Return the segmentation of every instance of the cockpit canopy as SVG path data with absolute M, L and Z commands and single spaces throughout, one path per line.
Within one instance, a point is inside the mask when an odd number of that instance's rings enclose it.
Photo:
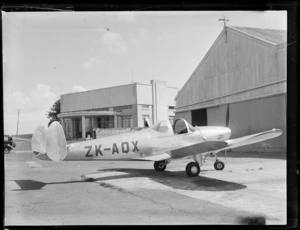
M 184 119 L 183 118 L 179 118 L 174 121 L 173 128 L 175 134 L 178 134 L 191 133 L 195 131 L 195 128 L 191 125 Z
M 152 127 L 155 130 L 166 135 L 173 135 L 174 133 L 173 134 L 173 129 L 169 121 L 161 121 L 159 122 Z
M 182 134 L 187 133 L 191 133 L 195 131 L 195 128 L 188 123 L 187 121 L 182 118 L 178 118 L 180 119 L 175 120 L 173 126 L 173 128 L 169 121 L 161 121 L 152 127 L 153 129 L 161 133 L 163 133 L 167 135 Z

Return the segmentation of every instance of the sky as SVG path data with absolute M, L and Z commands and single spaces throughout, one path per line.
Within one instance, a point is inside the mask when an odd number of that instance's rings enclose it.
M 218 20 L 224 16 L 228 19 L 227 26 L 236 26 L 287 30 L 287 11 L 160 11 L 152 12 L 148 11 L 138 12 L 131 11 L 107 12 L 2 12 L 3 70 L 4 134 L 16 135 L 17 130 L 18 110 L 20 110 L 18 134 L 31 134 L 39 124 L 47 125 L 48 121 L 45 114 L 59 97 L 63 94 L 127 84 L 133 82 L 148 83 L 152 80 L 161 80 L 166 81 L 168 86 L 176 87 L 180 89 L 185 83 L 223 29 L 223 22 Z

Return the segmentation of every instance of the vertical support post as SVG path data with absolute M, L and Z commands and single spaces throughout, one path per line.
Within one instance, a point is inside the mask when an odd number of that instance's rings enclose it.
M 17 129 L 16 136 L 18 136 L 19 122 L 19 117 L 20 109 L 18 109 L 18 113 L 17 124 Z
M 85 120 L 85 116 L 83 116 L 81 117 L 82 121 L 82 138 L 85 138 L 86 136 L 86 127 Z
M 118 124 L 117 117 L 118 119 L 117 115 L 114 115 L 114 128 L 118 128 Z
M 151 80 L 152 90 L 152 117 L 153 121 L 152 119 L 152 124 L 156 124 L 157 120 L 157 100 L 156 95 L 157 97 L 156 92 L 157 94 L 156 89 L 156 82 L 153 80 Z

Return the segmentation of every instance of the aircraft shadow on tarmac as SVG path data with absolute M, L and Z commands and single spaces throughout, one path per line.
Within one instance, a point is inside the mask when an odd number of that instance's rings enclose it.
M 54 182 L 48 182 L 48 183 L 32 180 L 14 180 L 14 182 L 21 188 L 19 189 L 14 189 L 10 191 L 18 191 L 35 190 L 39 190 L 43 188 L 43 187 L 47 185 L 58 184 L 65 184 L 72 183 L 70 184 L 77 183 L 85 183 L 89 181 L 78 180 L 76 181 L 72 181 Z
M 104 172 L 122 172 L 127 173 L 122 175 L 115 175 L 97 178 L 97 177 L 91 179 L 83 180 L 66 181 L 58 182 L 51 182 L 47 183 L 33 180 L 15 180 L 15 181 L 21 189 L 15 189 L 11 191 L 37 190 L 42 189 L 44 186 L 54 184 L 82 183 L 98 182 L 117 179 L 121 179 L 141 177 L 146 177 L 153 181 L 157 182 L 175 189 L 179 189 L 195 191 L 232 191 L 244 189 L 248 186 L 232 182 L 221 180 L 211 178 L 202 176 L 194 177 L 187 177 L 184 171 L 173 171 L 157 172 L 151 169 L 134 169 L 114 168 L 112 169 L 101 169 L 94 175 Z M 203 172 L 208 170 L 202 170 Z
M 106 172 L 111 171 L 128 173 L 129 174 L 110 176 L 95 179 L 90 181 L 101 181 L 117 179 L 131 178 L 142 177 L 146 177 L 154 181 L 173 188 L 175 189 L 179 189 L 197 191 L 233 191 L 241 189 L 245 189 L 247 186 L 240 184 L 211 178 L 207 177 L 201 176 L 201 174 L 197 177 L 188 177 L 184 171 L 171 171 L 157 172 L 152 169 L 141 169 L 119 168 L 114 168 L 110 169 L 100 169 L 96 171 L 101 172 Z M 209 171 L 207 170 L 202 170 L 201 172 Z

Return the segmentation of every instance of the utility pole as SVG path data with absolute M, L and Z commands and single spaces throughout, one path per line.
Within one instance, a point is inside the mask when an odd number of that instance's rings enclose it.
M 17 125 L 17 129 L 16 136 L 18 136 L 19 122 L 19 117 L 20 109 L 18 109 L 18 114 Z

